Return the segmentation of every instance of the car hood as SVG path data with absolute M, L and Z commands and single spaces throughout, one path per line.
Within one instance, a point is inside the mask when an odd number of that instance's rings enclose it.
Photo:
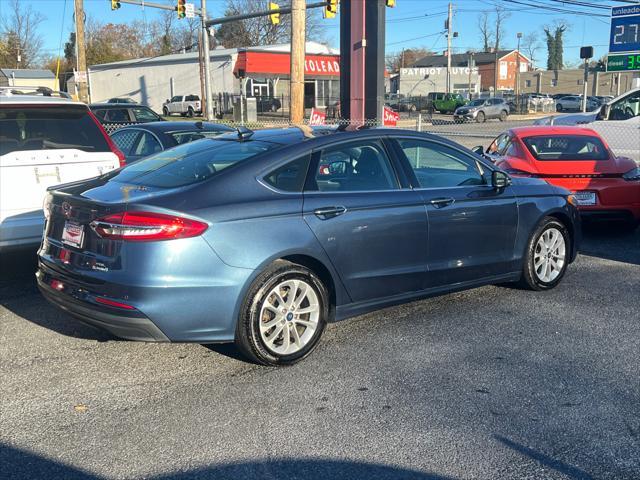
M 558 115 L 546 117 L 539 119 L 534 122 L 535 125 L 572 125 L 587 124 L 595 121 L 599 112 L 599 109 L 594 111 L 585 113 L 581 113 Z

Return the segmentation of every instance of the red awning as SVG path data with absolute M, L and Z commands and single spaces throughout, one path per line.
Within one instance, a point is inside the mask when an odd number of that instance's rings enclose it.
M 238 53 L 238 57 L 234 69 L 234 73 L 237 77 L 242 69 L 245 75 L 290 76 L 290 57 L 289 53 L 283 52 L 254 52 L 246 51 Z M 340 73 L 340 59 L 339 55 L 306 55 L 305 60 L 305 76 L 313 77 L 316 76 L 331 76 L 338 77 Z

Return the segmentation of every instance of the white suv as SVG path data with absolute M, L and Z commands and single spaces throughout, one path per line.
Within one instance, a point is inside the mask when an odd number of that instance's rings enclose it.
M 44 221 L 42 206 L 47 187 L 97 176 L 120 167 L 124 161 L 124 156 L 117 148 L 85 104 L 61 98 L 30 95 L 0 96 L 0 253 L 12 247 L 26 247 L 37 246 L 41 240 Z

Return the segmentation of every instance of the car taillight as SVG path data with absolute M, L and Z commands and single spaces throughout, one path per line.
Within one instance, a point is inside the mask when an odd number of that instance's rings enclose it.
M 118 149 L 118 148 L 111 138 L 107 133 L 95 115 L 89 110 L 88 112 L 90 116 L 103 135 L 107 143 L 109 148 L 118 158 L 119 162 L 119 166 L 122 167 L 126 165 L 126 158 L 123 152 Z
M 91 223 L 91 227 L 101 238 L 130 241 L 155 241 L 194 237 L 202 234 L 209 226 L 205 223 L 177 216 L 148 212 L 124 212 L 106 216 L 95 220 Z

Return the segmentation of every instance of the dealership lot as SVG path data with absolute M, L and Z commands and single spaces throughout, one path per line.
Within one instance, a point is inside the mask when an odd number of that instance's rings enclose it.
M 581 255 L 554 291 L 535 293 L 502 287 L 488 287 L 391 308 L 332 325 L 317 351 L 302 363 L 283 369 L 260 368 L 239 358 L 232 346 L 128 343 L 78 323 L 46 303 L 35 289 L 33 256 L 19 253 L 3 259 L 0 286 L 0 370 L 4 390 L 0 402 L 0 458 L 6 478 L 368 478 L 637 478 L 640 474 L 640 405 L 638 340 L 640 331 L 637 291 L 640 284 L 640 230 L 630 235 L 608 229 L 587 229 Z

